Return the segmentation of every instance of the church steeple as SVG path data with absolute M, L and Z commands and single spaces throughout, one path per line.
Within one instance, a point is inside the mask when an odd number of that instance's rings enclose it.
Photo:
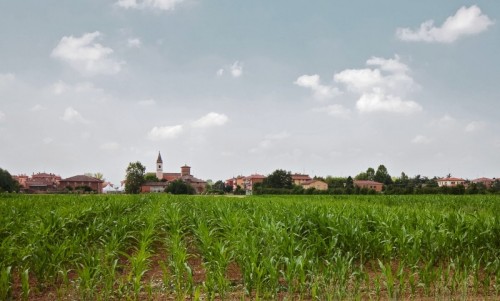
M 156 176 L 158 180 L 162 180 L 163 178 L 163 171 L 162 166 L 163 168 L 163 163 L 160 152 L 159 152 L 156 164 Z

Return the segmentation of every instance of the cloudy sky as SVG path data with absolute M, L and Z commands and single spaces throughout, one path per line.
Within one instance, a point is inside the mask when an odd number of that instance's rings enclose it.
M 29 1 L 0 1 L 0 167 L 14 173 L 52 172 L 67 177 L 88 172 L 101 172 L 109 180 L 116 183 L 123 178 L 128 162 L 141 161 L 149 171 L 154 171 L 157 152 L 161 151 L 166 171 L 178 172 L 183 164 L 191 165 L 194 176 L 215 180 L 254 173 L 268 174 L 278 168 L 315 175 L 353 176 L 369 168 L 384 164 L 392 175 L 400 174 L 436 176 L 452 175 L 467 178 L 500 177 L 500 3 L 496 1 L 372 1 L 329 1 L 141 0 Z

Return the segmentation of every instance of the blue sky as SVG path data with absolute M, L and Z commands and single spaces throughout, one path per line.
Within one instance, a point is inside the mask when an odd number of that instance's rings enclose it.
M 129 162 L 140 161 L 153 172 L 157 152 L 161 151 L 166 171 L 178 171 L 182 164 L 191 165 L 193 174 L 201 178 L 215 180 L 254 173 L 267 174 L 278 168 L 315 175 L 353 176 L 367 168 L 384 164 L 392 175 L 400 174 L 436 176 L 452 175 L 467 178 L 500 176 L 500 142 L 499 35 L 500 4 L 494 1 L 371 1 L 233 1 L 174 0 L 91 0 L 87 1 L 3 1 L 0 5 L 0 165 L 12 173 L 53 172 L 67 177 L 86 172 L 100 172 L 114 183 L 122 179 Z

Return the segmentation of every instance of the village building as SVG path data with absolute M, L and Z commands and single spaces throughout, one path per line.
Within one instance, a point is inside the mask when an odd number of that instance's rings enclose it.
M 159 182 L 147 182 L 143 184 L 141 188 L 141 192 L 163 192 L 170 182 L 174 181 L 179 179 L 193 187 L 196 193 L 200 194 L 206 191 L 206 181 L 197 178 L 191 175 L 191 167 L 186 165 L 181 167 L 180 173 L 171 173 L 173 172 L 165 173 L 163 171 L 163 162 L 160 151 L 156 162 L 156 177 Z
M 361 189 L 364 188 L 376 191 L 377 192 L 381 192 L 383 189 L 383 184 L 378 182 L 367 180 L 354 180 L 354 186 L 361 188 Z
M 54 191 L 58 188 L 61 178 L 60 176 L 50 173 L 33 173 L 31 177 L 24 175 L 14 176 L 13 178 L 18 181 L 22 190 L 27 192 L 34 193 L 41 193 Z
M 60 180 L 59 185 L 60 189 L 76 190 L 80 190 L 80 189 L 84 190 L 90 188 L 90 190 L 99 194 L 102 193 L 103 187 L 103 181 L 99 179 L 92 177 L 84 175 L 79 175 Z
M 328 184 L 325 182 L 321 180 L 317 179 L 312 179 L 312 180 L 305 182 L 302 183 L 302 187 L 305 189 L 313 188 L 317 190 L 325 191 L 328 190 Z
M 244 189 L 246 190 L 247 194 L 252 194 L 253 188 L 255 184 L 259 183 L 263 183 L 265 178 L 267 178 L 265 176 L 258 174 L 253 174 L 244 178 Z
M 294 185 L 300 186 L 303 184 L 308 182 L 312 180 L 312 179 L 309 175 L 305 174 L 301 174 L 295 173 L 296 174 L 292 174 L 292 181 Z
M 445 177 L 447 178 L 442 178 L 437 180 L 438 186 L 441 187 L 445 186 L 448 187 L 455 187 L 459 185 L 463 185 L 465 184 L 465 180 L 461 178 L 449 177 Z
M 484 185 L 483 186 L 488 189 L 492 187 L 493 183 L 497 180 L 495 178 L 493 179 L 483 177 L 481 178 L 475 179 L 471 181 L 472 183 Z

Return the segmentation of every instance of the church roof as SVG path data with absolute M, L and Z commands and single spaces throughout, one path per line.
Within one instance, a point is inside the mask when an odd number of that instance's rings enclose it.
M 162 160 L 160 152 L 159 152 L 157 160 L 157 163 L 163 163 Z

